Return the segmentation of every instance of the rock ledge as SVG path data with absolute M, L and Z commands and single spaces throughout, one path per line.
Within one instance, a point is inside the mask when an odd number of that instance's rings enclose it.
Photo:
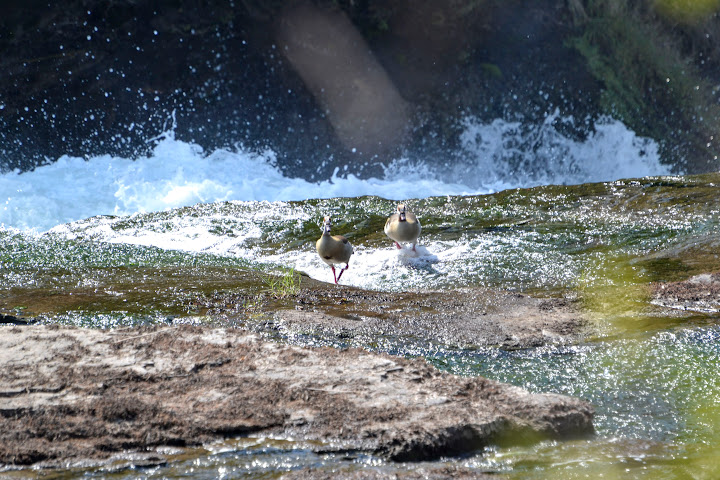
M 513 443 L 590 434 L 593 430 L 593 407 L 583 400 L 554 394 L 532 394 L 520 388 L 482 378 L 466 378 L 440 372 L 422 360 L 398 358 L 357 349 L 302 348 L 263 341 L 246 331 L 182 326 L 103 330 L 50 326 L 4 326 L 0 338 L 0 400 L 0 463 L 7 465 L 66 465 L 68 461 L 86 460 L 101 461 L 118 452 L 146 452 L 162 446 L 191 446 L 229 436 L 270 435 L 312 440 L 317 451 L 363 451 L 399 461 L 417 461 L 470 452 L 492 442 Z

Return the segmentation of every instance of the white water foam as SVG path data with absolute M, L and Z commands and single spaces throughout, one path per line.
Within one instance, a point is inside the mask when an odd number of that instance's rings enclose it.
M 278 250 L 263 244 L 268 229 L 281 222 L 290 229 L 293 222 L 300 229 L 305 222 L 313 220 L 313 213 L 302 205 L 279 202 L 232 202 L 220 204 L 197 205 L 187 214 L 172 212 L 168 215 L 140 215 L 128 217 L 98 217 L 53 227 L 50 232 L 68 239 L 81 239 L 112 243 L 156 247 L 162 249 L 239 258 L 274 269 L 278 267 L 293 268 L 321 281 L 333 283 L 332 271 L 315 252 L 315 237 L 291 248 Z M 349 268 L 342 276 L 342 284 L 371 289 L 402 291 L 420 286 L 424 288 L 440 288 L 483 284 L 498 278 L 515 285 L 567 285 L 577 270 L 578 258 L 545 248 L 535 232 L 519 230 L 509 237 L 502 235 L 464 235 L 453 241 L 434 240 L 422 236 L 415 252 L 408 244 L 399 249 L 388 239 L 373 246 L 355 245 Z M 513 261 L 507 262 L 509 255 L 528 267 L 519 279 Z M 222 233 L 216 230 L 222 225 Z
M 465 178 L 468 186 L 476 188 L 483 184 L 507 184 L 507 188 L 526 187 L 547 184 L 577 184 L 669 174 L 671 169 L 661 164 L 657 143 L 648 138 L 637 136 L 621 122 L 605 117 L 601 118 L 595 123 L 593 131 L 582 141 L 569 138 L 558 131 L 556 124 L 574 124 L 573 117 L 561 117 L 557 110 L 538 125 L 530 125 L 498 119 L 490 123 L 484 123 L 470 117 L 464 120 L 464 130 L 460 138 L 462 147 L 461 160 L 452 169 L 451 178 Z
M 86 159 L 63 155 L 55 162 L 26 173 L 11 172 L 0 176 L 0 227 L 41 232 L 58 225 L 99 215 L 128 215 L 225 200 L 262 201 L 283 201 L 373 195 L 395 200 L 442 195 L 486 194 L 506 189 L 552 183 L 569 184 L 668 174 L 670 169 L 660 163 L 657 145 L 651 140 L 637 136 L 620 122 L 608 119 L 598 122 L 593 133 L 584 141 L 573 140 L 560 134 L 552 124 L 563 120 L 555 112 L 541 125 L 526 127 L 518 123 L 497 120 L 488 124 L 472 118 L 466 119 L 461 152 L 447 162 L 398 159 L 387 165 L 383 178 L 360 179 L 352 175 L 341 177 L 337 175 L 317 183 L 286 177 L 275 166 L 275 155 L 272 151 L 254 152 L 238 147 L 233 151 L 222 149 L 207 154 L 197 145 L 177 140 L 171 131 L 160 136 L 151 155 L 134 160 L 106 155 Z

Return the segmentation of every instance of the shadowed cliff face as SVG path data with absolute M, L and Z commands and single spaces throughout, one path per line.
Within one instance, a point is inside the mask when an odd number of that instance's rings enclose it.
M 335 168 L 349 165 L 349 172 L 362 176 L 379 174 L 381 165 L 402 154 L 428 161 L 448 162 L 456 151 L 463 118 L 469 114 L 487 121 L 497 118 L 540 123 L 555 109 L 579 119 L 576 126 L 557 126 L 567 135 L 584 138 L 597 115 L 618 113 L 629 127 L 662 143 L 668 162 L 676 162 L 691 172 L 717 169 L 716 139 L 708 137 L 714 112 L 682 107 L 685 97 L 675 81 L 672 91 L 638 100 L 632 90 L 614 86 L 611 80 L 619 77 L 621 83 L 633 78 L 619 61 L 597 56 L 613 45 L 586 33 L 610 16 L 595 3 L 562 0 L 453 2 L 395 0 L 391 2 L 228 2 L 76 0 L 49 6 L 44 2 L 11 0 L 0 7 L 0 67 L 6 73 L 0 85 L 0 170 L 27 169 L 65 154 L 84 156 L 107 154 L 133 157 L 150 151 L 151 139 L 174 125 L 176 137 L 212 149 L 240 144 L 259 149 L 268 147 L 277 152 L 277 164 L 286 174 L 310 179 L 327 178 Z M 679 54 L 702 46 L 701 73 L 717 85 L 717 50 L 700 41 L 702 31 L 711 31 L 717 19 L 711 11 L 704 27 L 682 25 L 669 33 L 681 39 Z M 568 42 L 584 34 L 583 43 Z

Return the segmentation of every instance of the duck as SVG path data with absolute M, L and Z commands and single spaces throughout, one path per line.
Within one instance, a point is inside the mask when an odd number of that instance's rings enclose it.
M 336 285 L 345 271 L 349 268 L 349 261 L 353 251 L 353 247 L 346 237 L 339 235 L 330 235 L 332 223 L 330 216 L 325 216 L 322 225 L 322 234 L 316 243 L 316 249 L 318 254 L 324 262 L 330 266 L 333 272 Z M 345 263 L 345 267 L 340 269 L 339 274 L 336 274 L 335 265 Z
M 397 213 L 391 215 L 387 220 L 384 229 L 385 234 L 394 241 L 398 249 L 402 248 L 399 242 L 408 243 L 412 243 L 412 251 L 416 252 L 416 244 L 421 231 L 421 224 L 415 215 L 402 203 L 397 205 Z

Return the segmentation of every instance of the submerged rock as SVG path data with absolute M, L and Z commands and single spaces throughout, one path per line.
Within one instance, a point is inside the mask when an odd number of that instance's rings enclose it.
M 451 479 L 455 480 L 470 479 L 477 480 L 481 479 L 498 480 L 498 476 L 493 474 L 483 474 L 469 468 L 459 466 L 426 464 L 417 466 L 411 470 L 402 470 L 396 471 L 391 474 L 381 469 L 370 469 L 366 468 L 360 469 L 355 468 L 337 469 L 326 471 L 320 468 L 303 468 L 286 473 L 279 477 L 283 480 L 305 480 L 309 479 L 318 480 L 378 480 L 390 478 L 397 480 L 444 480 Z
M 418 461 L 471 452 L 491 443 L 515 443 L 593 433 L 593 407 L 585 400 L 554 394 L 532 394 L 520 388 L 482 378 L 466 378 L 440 372 L 420 359 L 407 359 L 355 349 L 303 348 L 263 341 L 246 331 L 180 326 L 109 330 L 29 326 L 4 328 L 0 337 L 0 363 L 6 366 L 0 374 L 0 464 L 61 466 L 82 459 L 103 460 L 119 452 L 140 452 L 163 446 L 191 446 L 230 436 L 278 436 L 312 441 L 310 448 L 319 452 L 362 451 L 401 461 Z
M 26 319 L 18 316 L 0 313 L 0 325 L 5 324 L 22 325 L 26 325 L 32 323 L 32 319 Z
M 523 294 L 477 288 L 458 289 L 451 291 L 377 292 L 348 287 L 332 289 L 318 287 L 299 294 L 295 310 L 279 309 L 274 315 L 277 324 L 291 334 L 311 334 L 326 338 L 374 338 L 378 335 L 393 337 L 404 343 L 415 339 L 464 348 L 495 346 L 506 349 L 530 348 L 555 343 L 575 343 L 590 330 L 586 320 L 574 302 L 565 298 L 539 298 Z
M 697 312 L 712 313 L 720 311 L 720 272 L 698 274 L 686 280 L 674 282 L 659 282 L 651 284 L 652 298 L 652 303 L 661 306 L 679 310 Z

